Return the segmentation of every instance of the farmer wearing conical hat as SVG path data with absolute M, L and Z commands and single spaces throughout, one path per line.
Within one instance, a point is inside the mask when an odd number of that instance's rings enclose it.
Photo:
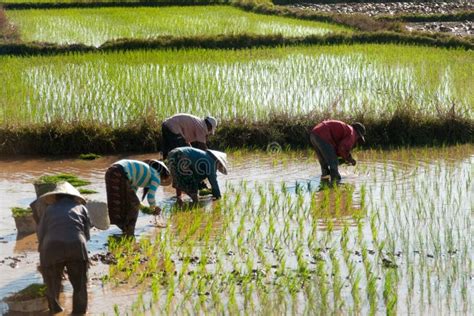
M 212 189 L 212 194 L 215 199 L 219 199 L 221 194 L 217 180 L 217 170 L 224 174 L 227 174 L 227 165 L 226 154 L 222 152 L 211 150 L 202 150 L 190 147 L 180 147 L 170 151 L 168 159 L 172 180 L 172 185 L 176 190 L 178 201 L 182 202 L 181 197 L 183 192 L 190 196 L 195 204 L 198 200 L 198 192 L 200 184 L 203 180 L 208 179 Z
M 158 185 L 168 186 L 171 181 L 169 170 L 163 162 L 156 160 L 148 160 L 142 161 L 125 159 L 116 162 L 109 167 L 105 175 L 106 189 L 110 223 L 116 225 L 122 230 L 125 235 L 133 236 L 136 222 L 140 205 L 140 201 L 136 194 L 138 187 L 144 187 L 142 201 L 146 196 L 150 207 L 155 208 L 155 214 L 161 213 L 161 209 L 156 204 L 155 196 Z
M 315 150 L 321 167 L 322 173 L 321 178 L 326 180 L 329 176 L 332 183 L 340 183 L 341 176 L 338 170 L 338 156 L 343 158 L 348 164 L 355 165 L 356 163 L 350 152 L 357 142 L 365 143 L 365 136 L 366 132 L 364 124 L 357 122 L 350 125 L 338 120 L 325 120 L 314 127 L 310 133 L 310 141 Z
M 165 120 L 162 125 L 162 149 L 163 159 L 167 159 L 169 152 L 175 148 L 179 147 L 192 146 L 204 150 L 208 149 L 207 144 L 208 136 L 215 133 L 217 126 L 217 121 L 213 116 L 208 116 L 202 119 L 193 115 L 184 113 L 179 113 Z
M 53 191 L 41 195 L 38 199 L 47 206 L 39 221 L 37 232 L 39 245 L 41 274 L 47 287 L 47 296 L 50 312 L 54 314 L 64 310 L 58 303 L 63 272 L 66 267 L 69 279 L 73 287 L 73 314 L 86 314 L 88 300 L 87 291 L 88 254 L 86 244 L 90 237 L 90 222 L 88 211 L 85 206 L 85 200 L 75 188 L 69 182 L 62 182 L 57 184 Z

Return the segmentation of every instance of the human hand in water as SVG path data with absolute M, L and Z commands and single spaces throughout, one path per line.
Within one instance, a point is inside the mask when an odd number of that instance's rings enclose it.
M 353 166 L 357 165 L 356 164 L 356 160 L 351 157 L 350 156 L 347 162 Z
M 162 209 L 158 206 L 156 206 L 154 210 L 153 216 L 154 215 L 160 215 L 162 211 Z

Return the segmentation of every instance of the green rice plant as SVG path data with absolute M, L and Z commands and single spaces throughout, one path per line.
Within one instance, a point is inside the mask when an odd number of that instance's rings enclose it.
M 214 114 L 222 119 L 245 118 L 252 120 L 268 117 L 269 113 L 284 113 L 290 116 L 313 113 L 363 113 L 366 118 L 385 117 L 404 111 L 424 117 L 439 117 L 455 111 L 459 116 L 473 118 L 470 109 L 474 96 L 468 87 L 472 86 L 471 72 L 472 56 L 465 51 L 390 45 L 343 45 L 331 47 L 301 47 L 231 51 L 205 50 L 166 51 L 154 52 L 147 51 L 89 54 L 75 54 L 51 57 L 0 57 L 0 76 L 9 79 L 3 83 L 4 88 L 0 92 L 0 121 L 25 124 L 51 122 L 58 118 L 65 122 L 88 120 L 119 126 L 142 119 L 146 113 L 156 113 L 158 120 L 178 112 L 189 112 L 199 115 Z M 75 110 L 65 112 L 65 107 Z M 147 82 L 146 89 L 140 82 Z
M 46 175 L 42 176 L 35 180 L 35 184 L 43 184 L 50 183 L 55 184 L 63 181 L 67 181 L 68 182 L 72 185 L 76 187 L 80 187 L 88 185 L 92 182 L 82 179 L 77 176 L 73 174 L 67 173 L 60 173 L 58 174 L 50 175 Z
M 11 207 L 12 216 L 15 218 L 19 218 L 23 217 L 32 216 L 33 214 L 32 209 L 28 207 L 28 208 L 17 207 L 13 207 L 12 209 Z
M 471 181 L 472 145 L 435 149 L 425 148 L 405 150 L 357 152 L 361 161 L 372 161 L 362 177 L 354 180 L 354 188 L 348 192 L 349 202 L 342 187 L 329 192 L 294 191 L 292 185 L 266 184 L 249 182 L 245 190 L 238 180 L 231 179 L 217 210 L 201 208 L 169 213 L 171 227 L 157 232 L 157 238 L 138 237 L 139 241 L 117 240 L 109 241 L 109 250 L 117 254 L 119 268 L 110 279 L 125 280 L 132 286 L 138 284 L 147 290 L 135 296 L 134 312 L 142 313 L 160 312 L 175 313 L 238 313 L 245 309 L 250 313 L 282 314 L 315 313 L 373 314 L 383 312 L 388 314 L 423 313 L 435 307 L 442 313 L 452 312 L 456 306 L 469 314 L 472 308 L 468 293 L 468 277 L 472 264 L 469 254 L 473 243 L 462 234 L 470 228 L 472 191 L 466 189 L 466 181 Z M 249 152 L 241 156 L 246 162 L 267 159 L 270 169 L 272 157 Z M 433 178 L 441 182 L 440 187 L 452 186 L 451 196 L 444 190 L 437 191 Z M 268 195 L 265 209 L 261 209 L 261 196 Z M 364 196 L 364 212 L 360 211 L 361 196 Z M 274 232 L 271 239 L 267 232 L 271 225 Z M 297 153 L 286 156 L 305 159 Z M 389 267 L 388 263 L 396 263 L 397 267 Z M 154 302 L 149 306 L 145 297 Z M 417 167 L 413 159 L 420 159 Z M 346 213 L 346 208 L 357 214 Z M 326 230 L 331 221 L 332 230 Z M 439 230 L 439 238 L 433 234 Z M 289 162 L 288 169 L 295 165 Z
M 98 46 L 107 41 L 122 38 L 133 38 L 146 39 L 161 36 L 189 36 L 249 33 L 250 34 L 282 34 L 286 36 L 304 36 L 314 34 L 325 34 L 331 32 L 350 31 L 350 29 L 332 24 L 256 14 L 228 6 L 197 6 L 192 7 L 140 7 L 134 8 L 132 14 L 129 8 L 114 7 L 110 8 L 51 9 L 45 10 L 20 10 L 7 12 L 7 17 L 22 30 L 21 36 L 23 41 L 35 41 L 65 44 L 76 43 Z
M 102 155 L 100 155 L 93 153 L 88 153 L 86 154 L 81 154 L 79 155 L 79 159 L 84 160 L 94 160 L 102 157 L 100 156 Z

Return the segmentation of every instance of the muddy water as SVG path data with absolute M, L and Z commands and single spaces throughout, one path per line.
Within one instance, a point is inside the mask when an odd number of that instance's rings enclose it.
M 10 213 L 10 208 L 16 206 L 26 206 L 35 198 L 33 179 L 47 173 L 66 172 L 75 174 L 90 181 L 89 188 L 99 192 L 88 196 L 92 199 L 105 201 L 104 172 L 110 164 L 124 156 L 107 156 L 94 161 L 84 161 L 68 158 L 46 159 L 20 159 L 0 161 L 0 299 L 17 290 L 33 282 L 41 281 L 40 275 L 37 271 L 38 258 L 36 236 L 32 235 L 21 238 L 17 236 L 13 219 Z M 384 190 L 392 190 L 393 196 L 400 198 L 411 198 L 403 188 L 410 187 L 416 190 L 421 181 L 440 181 L 434 176 L 446 174 L 446 170 L 455 170 L 454 175 L 458 175 L 463 182 L 466 177 L 471 177 L 474 154 L 474 146 L 461 146 L 440 150 L 407 150 L 387 152 L 377 152 L 369 151 L 357 153 L 358 167 L 342 167 L 343 183 L 354 187 L 354 205 L 360 204 L 361 195 L 360 190 L 363 185 L 372 207 L 384 207 Z M 258 184 L 275 183 L 278 188 L 283 182 L 290 193 L 299 190 L 317 191 L 320 185 L 318 164 L 310 152 L 275 153 L 236 152 L 230 155 L 231 168 L 227 176 L 219 175 L 219 181 L 224 193 L 226 187 Z M 121 311 L 127 309 L 136 298 L 139 289 L 125 286 L 115 287 L 103 286 L 99 278 L 107 273 L 108 266 L 96 261 L 90 272 L 89 295 L 89 310 L 91 314 L 112 313 L 115 303 Z M 104 232 L 93 230 L 91 240 L 88 245 L 92 255 L 106 250 L 107 237 L 120 232 L 115 226 Z M 137 225 L 136 235 L 156 233 L 151 216 L 140 215 Z M 175 202 L 173 189 L 159 187 L 157 199 L 165 209 L 171 207 Z M 70 311 L 72 288 L 65 282 L 63 305 Z M 469 186 L 464 188 L 468 193 L 464 195 L 471 199 L 466 205 L 472 207 L 472 195 L 473 187 Z M 185 213 L 170 215 L 171 228 Z M 126 158 L 136 159 L 155 158 L 155 155 L 133 155 Z M 7 306 L 0 302 L 0 312 L 7 313 Z M 207 207 L 212 209 L 212 203 L 208 202 Z M 389 225 L 397 226 L 388 219 Z M 216 234 L 222 233 L 217 229 Z

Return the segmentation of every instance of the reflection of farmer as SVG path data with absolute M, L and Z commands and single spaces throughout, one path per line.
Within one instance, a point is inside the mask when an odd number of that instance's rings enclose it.
M 347 162 L 355 166 L 356 162 L 349 151 L 355 146 L 358 140 L 365 142 L 364 136 L 366 131 L 364 125 L 360 123 L 356 123 L 349 125 L 343 122 L 335 120 L 325 120 L 314 127 L 310 134 L 310 140 L 312 145 L 315 149 L 322 171 L 322 178 L 326 178 L 330 175 L 332 183 L 341 181 L 341 177 L 338 171 L 338 156 L 342 157 Z
M 56 189 L 37 198 L 48 205 L 40 219 L 37 231 L 39 246 L 41 271 L 46 285 L 49 308 L 52 313 L 57 313 L 63 310 L 58 302 L 63 272 L 66 266 L 68 276 L 73 288 L 73 314 L 86 314 L 88 300 L 87 295 L 87 281 L 88 257 L 86 243 L 90 238 L 90 222 L 88 212 L 85 206 L 85 200 L 75 188 L 67 182 L 57 183 Z
M 181 113 L 173 116 L 164 121 L 162 125 L 162 147 L 163 159 L 167 158 L 170 151 L 177 147 L 192 146 L 203 150 L 207 150 L 207 142 L 208 136 L 214 134 L 217 126 L 217 120 L 211 116 L 207 116 L 206 118 L 202 119 L 192 115 Z
M 134 160 L 120 160 L 108 168 L 105 177 L 110 222 L 116 225 L 127 235 L 133 236 L 140 206 L 140 202 L 136 194 L 137 189 L 140 187 L 144 188 L 142 200 L 146 196 L 150 207 L 154 207 L 157 214 L 161 212 L 160 208 L 156 206 L 155 195 L 158 185 L 169 185 L 170 181 L 169 170 L 161 161 L 153 160 L 140 161 Z
M 217 170 L 224 174 L 227 174 L 227 167 L 226 154 L 218 151 L 208 150 L 204 151 L 199 149 L 188 147 L 180 147 L 170 151 L 168 160 L 173 181 L 173 186 L 176 190 L 178 200 L 181 201 L 181 195 L 183 191 L 192 198 L 195 203 L 198 201 L 198 191 L 200 182 L 207 178 L 212 186 L 212 194 L 214 198 L 219 199 L 221 195 L 217 179 Z

